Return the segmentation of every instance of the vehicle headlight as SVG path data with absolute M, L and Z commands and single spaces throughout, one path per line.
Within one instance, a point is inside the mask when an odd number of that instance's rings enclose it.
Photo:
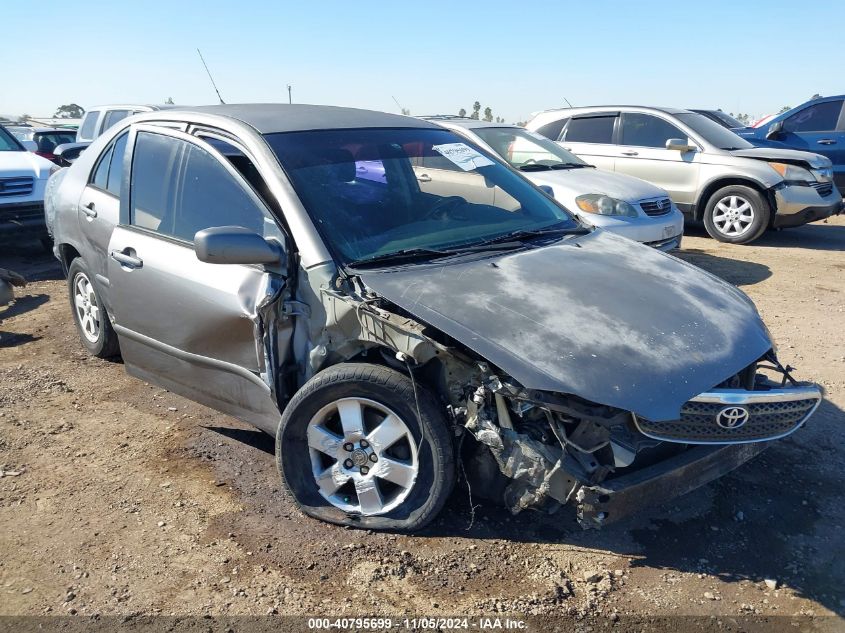
M 778 173 L 785 181 L 794 182 L 810 183 L 816 181 L 815 176 L 807 169 L 791 164 L 775 162 L 768 162 L 768 165 Z
M 576 197 L 576 204 L 583 212 L 612 216 L 639 217 L 636 210 L 630 203 L 601 194 L 588 194 Z

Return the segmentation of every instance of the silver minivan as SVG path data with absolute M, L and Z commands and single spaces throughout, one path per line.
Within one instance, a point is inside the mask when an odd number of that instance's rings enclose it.
M 833 182 L 833 166 L 829 159 L 818 154 L 793 150 L 756 147 L 729 130 L 701 114 L 681 109 L 628 106 L 603 106 L 551 110 L 538 113 L 525 127 L 558 142 L 565 148 L 600 168 L 628 174 L 651 182 L 668 191 L 675 204 L 692 220 L 703 221 L 709 234 L 720 241 L 744 244 L 757 239 L 766 229 L 792 227 L 823 219 L 842 211 L 842 199 Z

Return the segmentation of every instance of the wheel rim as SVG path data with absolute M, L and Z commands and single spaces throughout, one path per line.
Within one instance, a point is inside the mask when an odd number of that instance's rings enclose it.
M 406 423 L 394 412 L 380 403 L 364 398 L 343 398 L 329 404 L 316 413 L 308 423 L 307 436 L 313 476 L 320 493 L 329 503 L 343 511 L 368 516 L 383 514 L 395 508 L 405 500 L 413 487 L 419 471 L 417 445 Z
M 742 196 L 730 195 L 719 200 L 715 205 L 712 216 L 713 224 L 720 233 L 730 237 L 736 237 L 744 234 L 750 229 L 755 217 L 755 211 L 751 202 Z
M 96 343 L 100 335 L 100 308 L 92 285 L 84 273 L 78 273 L 74 281 L 74 305 L 78 324 L 85 339 L 92 343 Z

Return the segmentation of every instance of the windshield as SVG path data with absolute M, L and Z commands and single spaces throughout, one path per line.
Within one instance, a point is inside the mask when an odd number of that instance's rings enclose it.
M 726 150 L 754 148 L 754 146 L 750 143 L 722 125 L 703 115 L 696 113 L 681 113 L 675 115 L 677 119 L 691 128 L 708 142 L 718 148 Z
M 584 161 L 564 149 L 556 143 L 541 135 L 519 128 L 509 127 L 503 128 L 482 127 L 471 129 L 476 134 L 498 154 L 513 166 L 519 169 L 536 165 L 552 167 L 580 167 L 589 166 Z
M 712 114 L 719 119 L 729 128 L 743 128 L 746 126 L 735 118 L 726 113 L 722 111 L 712 111 Z
M 340 261 L 347 263 L 418 249 L 441 249 L 476 244 L 512 233 L 550 228 L 580 229 L 581 225 L 563 208 L 504 165 L 491 159 L 449 130 L 421 129 L 352 129 L 269 134 L 265 137 L 283 166 L 306 209 L 329 247 Z
M 24 151 L 24 149 L 16 139 L 4 128 L 0 126 L 0 151 Z

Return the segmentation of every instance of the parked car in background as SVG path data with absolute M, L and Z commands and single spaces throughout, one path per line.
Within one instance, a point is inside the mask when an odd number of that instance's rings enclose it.
M 754 128 L 747 128 L 737 133 L 750 142 L 762 140 L 774 141 L 785 147 L 819 153 L 831 160 L 833 166 L 835 183 L 841 193 L 845 196 L 845 94 L 812 100 L 773 117 Z
M 833 167 L 830 160 L 820 154 L 775 148 L 758 148 L 726 128 L 701 114 L 679 109 L 629 106 L 604 106 L 553 110 L 539 113 L 525 126 L 558 142 L 565 148 L 601 168 L 628 174 L 647 180 L 667 190 L 678 207 L 693 220 L 703 221 L 709 235 L 721 241 L 744 244 L 757 239 L 766 229 L 791 227 L 826 218 L 842 211 L 842 197 L 833 185 Z
M 255 425 L 273 436 L 282 483 L 304 513 L 322 520 L 363 529 L 416 530 L 435 518 L 452 491 L 459 459 L 474 491 L 504 503 L 514 512 L 533 507 L 548 512 L 574 502 L 583 525 L 600 526 L 656 501 L 696 488 L 735 468 L 804 424 L 823 399 L 818 386 L 798 382 L 777 360 L 770 336 L 752 302 L 739 289 L 683 261 L 584 223 L 486 149 L 444 127 L 409 117 L 323 105 L 223 105 L 144 114 L 122 121 L 103 134 L 73 165 L 52 177 L 46 207 L 58 257 L 66 272 L 73 316 L 83 345 L 93 356 L 121 355 L 128 372 Z M 415 164 L 440 156 L 476 178 L 452 180 L 451 171 L 433 172 L 422 183 Z M 363 161 L 374 168 L 359 178 Z
M 79 143 L 90 142 L 94 140 L 110 127 L 125 118 L 134 114 L 178 107 L 173 105 L 135 104 L 98 105 L 87 110 L 78 128 L 75 141 Z
M 26 124 L 16 123 L 14 124 L 3 124 L 3 127 L 17 139 L 20 141 L 28 140 L 32 140 L 33 126 Z
M 683 234 L 684 216 L 671 201 L 666 191 L 640 179 L 596 168 L 543 136 L 520 127 L 451 116 L 423 117 L 454 131 L 499 156 L 588 223 L 665 251 L 679 248 Z M 443 157 L 429 157 L 413 167 L 424 191 L 432 170 L 447 170 L 453 179 L 484 177 L 464 171 Z M 491 200 L 501 193 L 488 187 L 478 187 Z
M 76 132 L 72 130 L 60 128 L 33 128 L 31 134 L 30 139 L 36 144 L 37 148 L 34 153 L 57 164 L 61 164 L 61 160 L 52 152 L 60 145 L 75 142 Z
M 720 110 L 690 109 L 691 112 L 695 112 L 701 114 L 727 128 L 733 130 L 737 130 L 745 128 L 746 126 L 738 120 L 730 115 Z
M 50 175 L 59 169 L 59 166 L 27 150 L 35 147 L 33 141 L 20 141 L 0 125 L 0 242 L 30 237 L 38 238 L 45 244 L 49 243 L 45 222 L 43 202 L 46 184 Z

